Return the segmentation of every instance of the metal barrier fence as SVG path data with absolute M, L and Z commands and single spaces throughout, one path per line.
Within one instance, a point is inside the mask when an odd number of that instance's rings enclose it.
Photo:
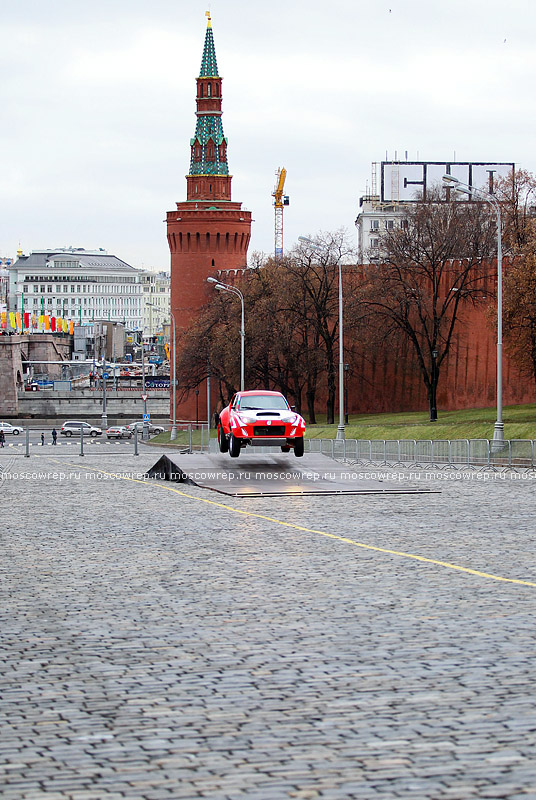
M 108 440 L 105 433 L 100 436 L 84 436 L 82 431 L 68 438 L 57 436 L 56 445 L 52 441 L 48 430 L 46 438 L 30 441 L 30 434 L 38 435 L 38 429 L 25 428 L 23 434 L 12 438 L 12 442 L 4 442 L 5 455 L 22 455 L 29 458 L 31 454 L 42 455 L 51 447 L 55 456 L 68 455 L 73 455 L 73 451 L 82 456 L 97 452 L 101 455 L 117 455 L 131 453 L 136 456 L 140 454 L 139 445 L 149 440 L 144 437 L 142 427 L 134 429 L 132 437 Z M 207 424 L 185 423 L 177 423 L 177 438 L 171 442 L 163 442 L 164 446 L 171 444 L 182 452 L 209 451 L 210 432 Z M 46 444 L 47 450 L 42 449 Z
M 433 466 L 440 468 L 487 468 L 491 469 L 528 468 L 536 468 L 536 440 L 506 440 L 500 447 L 493 440 L 481 439 L 438 440 L 369 440 L 305 439 L 305 452 L 316 452 L 338 459 L 386 465 Z

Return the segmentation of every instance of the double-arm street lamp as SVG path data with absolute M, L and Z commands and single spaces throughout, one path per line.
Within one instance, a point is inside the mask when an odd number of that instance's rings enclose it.
M 496 213 L 497 221 L 497 417 L 494 428 L 492 450 L 499 450 L 504 444 L 504 427 L 502 415 L 502 228 L 500 204 L 495 195 L 484 190 L 462 182 L 450 174 L 444 174 L 443 179 L 443 185 L 447 188 L 452 189 L 458 193 L 474 197 L 488 203 Z
M 239 297 L 241 304 L 241 328 L 240 332 L 241 340 L 241 367 L 240 390 L 244 392 L 245 382 L 245 370 L 244 361 L 245 339 L 244 312 L 244 300 L 243 295 L 239 289 L 233 286 L 225 284 L 213 277 L 208 277 L 207 282 L 214 284 L 214 288 L 219 291 L 227 292 L 235 295 Z
M 345 404 L 344 396 L 345 392 L 344 385 L 344 373 L 345 369 L 344 362 L 343 337 L 343 298 L 342 275 L 342 268 L 340 258 L 337 260 L 338 272 L 338 298 L 339 320 L 339 364 L 338 368 L 339 386 L 339 422 L 336 435 L 336 439 L 345 439 L 345 412 L 344 408 Z M 321 252 L 325 252 L 327 248 L 318 245 L 307 237 L 299 236 L 298 240 L 306 245 L 313 250 Z

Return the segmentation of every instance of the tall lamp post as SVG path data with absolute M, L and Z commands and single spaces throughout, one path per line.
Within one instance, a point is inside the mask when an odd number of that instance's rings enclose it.
M 344 361 L 343 338 L 343 298 L 342 275 L 342 268 L 339 257 L 337 261 L 338 271 L 338 297 L 339 319 L 339 363 L 338 367 L 339 387 L 339 422 L 336 435 L 336 439 L 345 439 L 345 413 L 344 408 L 345 404 L 344 393 L 345 395 L 344 382 Z M 321 252 L 326 251 L 326 247 L 321 247 L 307 237 L 299 236 L 298 240 L 307 245 L 313 250 Z
M 104 434 L 108 426 L 107 413 L 106 379 L 107 374 L 106 369 L 106 361 L 104 356 L 102 356 L 102 405 L 101 424 L 101 428 Z
M 244 392 L 245 378 L 245 366 L 244 362 L 245 340 L 244 309 L 244 300 L 242 292 L 240 290 L 233 286 L 225 284 L 213 277 L 208 277 L 207 282 L 214 284 L 214 288 L 219 291 L 227 292 L 235 295 L 239 297 L 241 304 L 241 328 L 240 332 L 241 340 L 241 373 L 240 390 Z
M 170 316 L 172 323 L 173 350 L 172 375 L 173 386 L 172 387 L 172 426 L 170 434 L 170 441 L 176 440 L 177 436 L 176 407 L 176 328 L 175 317 L 172 311 L 170 309 Z
M 462 182 L 450 174 L 444 174 L 443 179 L 443 185 L 447 188 L 452 189 L 458 193 L 476 197 L 488 203 L 496 213 L 497 221 L 497 404 L 497 417 L 494 427 L 492 450 L 500 450 L 504 445 L 504 428 L 502 412 L 502 315 L 503 300 L 502 295 L 502 226 L 500 205 L 495 195 L 484 190 Z
M 176 407 L 176 327 L 175 318 L 173 312 L 169 309 L 170 316 L 172 324 L 172 345 L 173 349 L 172 356 L 172 425 L 170 433 L 170 441 L 176 440 L 177 436 Z M 150 303 L 146 303 L 150 308 L 154 307 L 163 312 L 156 304 Z
M 142 396 L 144 407 L 143 414 L 142 439 L 149 439 L 149 424 L 147 418 L 147 401 L 146 386 L 145 363 L 145 358 L 143 336 L 143 328 L 142 330 L 140 339 L 141 345 L 142 369 Z

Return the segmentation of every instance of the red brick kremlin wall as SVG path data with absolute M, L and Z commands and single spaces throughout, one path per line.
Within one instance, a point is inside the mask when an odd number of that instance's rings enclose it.
M 492 262 L 481 282 L 481 288 L 487 294 L 478 307 L 467 301 L 461 306 L 449 354 L 441 367 L 438 391 L 438 411 L 495 406 L 496 400 L 497 336 L 496 319 L 493 312 L 496 308 L 495 287 L 496 264 Z M 349 413 L 366 413 L 428 410 L 428 400 L 425 386 L 413 349 L 407 340 L 401 335 L 397 343 L 390 344 L 372 356 L 365 346 L 352 365 L 347 388 Z M 507 351 L 503 349 L 503 405 L 536 403 L 536 384 L 521 375 L 509 357 Z M 346 294 L 361 281 L 361 268 L 347 267 L 342 274 Z M 317 413 L 324 413 L 326 404 L 326 388 L 324 379 L 318 388 Z M 224 282 L 240 284 L 247 274 L 241 271 L 236 274 L 223 272 L 220 277 Z M 453 285 L 457 266 L 455 261 L 444 275 L 444 291 Z M 351 345 L 348 333 L 345 344 Z M 506 260 L 503 269 L 509 269 Z
M 497 337 L 495 283 L 496 264 L 492 262 L 480 285 L 487 296 L 477 307 L 467 300 L 461 307 L 449 353 L 441 367 L 438 389 L 438 411 L 496 406 Z M 417 410 L 428 411 L 428 400 L 425 385 L 411 344 L 401 336 L 397 344 L 391 345 L 373 358 L 364 353 L 358 359 L 348 383 L 348 399 L 349 413 L 391 412 Z M 503 406 L 536 402 L 536 384 L 522 376 L 503 346 Z M 453 285 L 452 273 L 446 272 L 444 290 Z M 504 262 L 504 270 L 508 270 L 508 261 Z M 452 272 L 457 268 L 454 261 Z

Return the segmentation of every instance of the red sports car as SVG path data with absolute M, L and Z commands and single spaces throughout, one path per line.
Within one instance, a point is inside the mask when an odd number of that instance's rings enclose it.
M 218 422 L 218 436 L 219 448 L 222 453 L 229 452 L 231 457 L 238 457 L 241 449 L 247 445 L 264 446 L 280 446 L 283 453 L 293 449 L 297 457 L 303 456 L 305 420 L 290 407 L 285 397 L 280 392 L 255 390 L 236 393 L 228 406 L 221 411 Z

